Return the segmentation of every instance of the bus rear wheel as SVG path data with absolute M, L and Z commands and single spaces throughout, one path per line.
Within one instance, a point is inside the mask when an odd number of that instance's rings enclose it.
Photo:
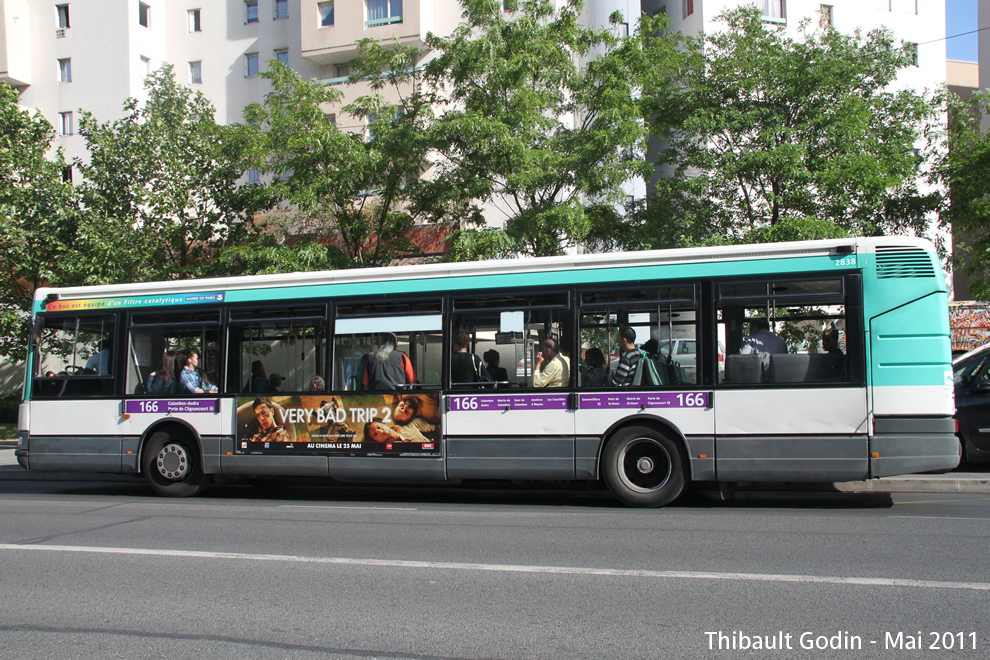
M 209 476 L 203 473 L 201 461 L 196 444 L 186 437 L 175 436 L 165 431 L 158 431 L 151 435 L 142 454 L 142 470 L 149 484 L 158 494 L 173 497 L 187 497 L 196 495 L 204 491 L 209 483 Z
M 628 427 L 617 432 L 605 447 L 602 470 L 605 483 L 614 496 L 625 504 L 634 507 L 659 507 L 671 503 L 683 492 L 685 485 L 684 462 L 677 444 L 659 432 L 647 427 Z

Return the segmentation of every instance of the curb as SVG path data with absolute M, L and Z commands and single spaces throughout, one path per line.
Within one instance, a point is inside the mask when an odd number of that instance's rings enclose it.
M 990 493 L 990 478 L 981 475 L 977 476 L 956 477 L 951 475 L 946 475 L 940 478 L 934 478 L 930 476 L 921 475 L 913 477 L 909 476 L 877 479 L 869 481 L 835 483 L 835 487 L 839 492 L 854 493 Z

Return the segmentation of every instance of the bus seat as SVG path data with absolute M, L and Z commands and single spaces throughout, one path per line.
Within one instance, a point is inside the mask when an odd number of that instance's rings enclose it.
M 769 371 L 768 380 L 772 383 L 786 383 L 805 382 L 808 374 L 810 359 L 808 354 L 796 354 L 781 353 L 769 355 Z
M 840 355 L 820 354 L 774 354 L 770 356 L 769 382 L 775 383 L 820 382 L 833 382 L 842 380 L 844 376 L 844 356 Z
M 735 354 L 726 356 L 725 367 L 725 383 L 758 383 L 762 382 L 762 360 L 759 354 Z

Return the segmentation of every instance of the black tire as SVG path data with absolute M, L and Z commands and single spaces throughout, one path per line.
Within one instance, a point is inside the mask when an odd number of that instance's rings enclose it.
M 184 435 L 174 435 L 164 431 L 159 431 L 152 434 L 146 443 L 142 456 L 142 470 L 148 483 L 158 494 L 171 497 L 187 497 L 196 495 L 204 491 L 209 484 L 209 476 L 202 472 L 202 463 L 196 443 Z
M 605 483 L 614 496 L 628 506 L 639 507 L 659 507 L 670 503 L 683 493 L 685 486 L 684 460 L 678 444 L 657 431 L 647 427 L 629 427 L 620 430 L 610 439 L 604 450 L 602 472 Z

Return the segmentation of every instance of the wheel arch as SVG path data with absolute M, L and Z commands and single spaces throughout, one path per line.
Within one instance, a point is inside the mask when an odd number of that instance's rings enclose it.
M 616 421 L 602 434 L 602 441 L 599 446 L 596 464 L 596 479 L 603 480 L 602 470 L 603 458 L 606 447 L 618 432 L 631 426 L 642 426 L 649 427 L 675 441 L 683 461 L 690 472 L 690 464 L 686 438 L 677 426 L 665 418 L 649 414 L 635 414 Z

